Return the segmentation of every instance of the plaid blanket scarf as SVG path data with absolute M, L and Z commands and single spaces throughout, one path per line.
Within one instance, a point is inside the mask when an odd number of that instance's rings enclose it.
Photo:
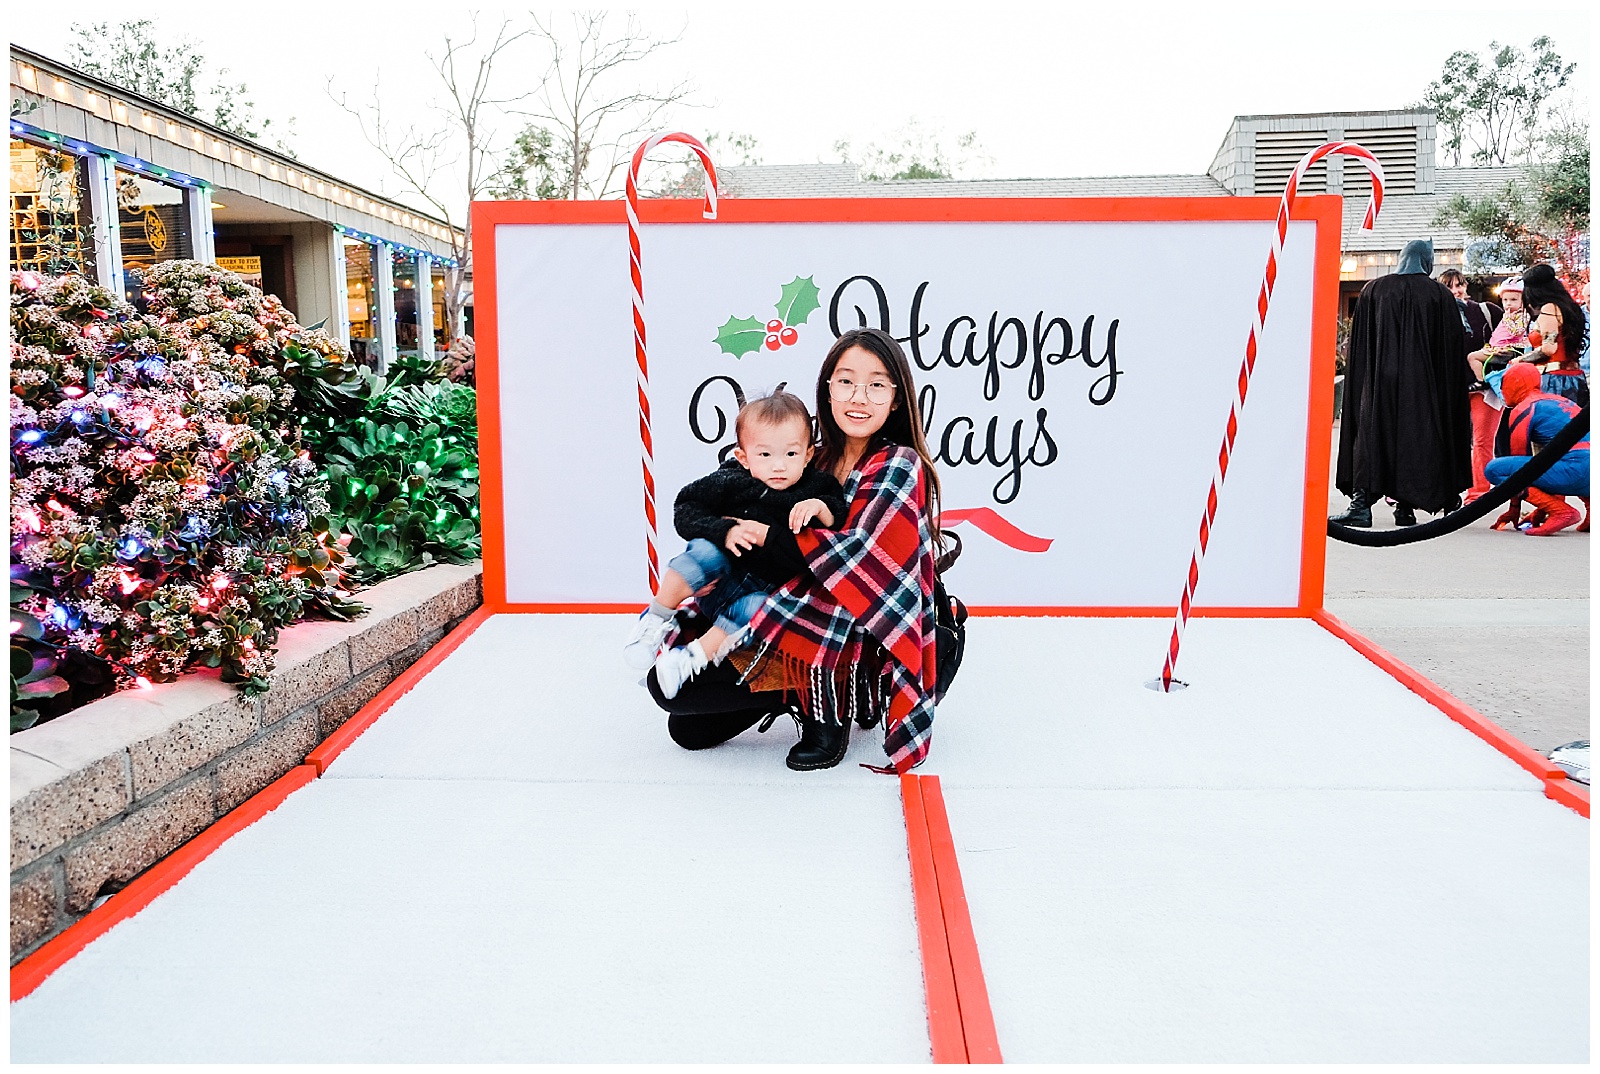
M 884 749 L 893 767 L 865 766 L 882 773 L 904 772 L 921 763 L 929 750 L 934 712 L 935 652 L 933 593 L 935 574 L 932 542 L 924 511 L 926 492 L 920 459 L 912 449 L 891 444 L 865 459 L 844 490 L 851 509 L 838 530 L 803 529 L 796 540 L 812 571 L 777 590 L 753 619 L 750 627 L 759 651 L 747 678 L 774 659 L 782 663 L 785 685 L 798 691 L 808 714 L 837 722 L 858 717 L 868 723 L 880 718 L 884 725 Z

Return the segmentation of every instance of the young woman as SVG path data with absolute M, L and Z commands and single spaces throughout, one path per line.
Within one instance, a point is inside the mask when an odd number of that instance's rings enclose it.
M 1530 344 L 1536 331 L 1541 342 L 1522 360 L 1539 364 L 1543 373 L 1542 391 L 1568 398 L 1583 407 L 1588 403 L 1588 384 L 1577 359 L 1583 350 L 1588 328 L 1584 311 L 1573 298 L 1548 264 L 1539 264 L 1530 268 L 1524 276 L 1526 305 L 1534 321 L 1530 326 Z
M 844 758 L 851 719 L 867 727 L 883 721 L 889 766 L 879 771 L 906 771 L 925 758 L 931 737 L 934 680 L 934 563 L 938 544 L 939 484 L 923 436 L 915 386 L 905 354 L 889 334 L 871 328 L 846 331 L 830 349 L 819 373 L 816 401 L 819 443 L 815 464 L 844 483 L 849 513 L 837 529 L 793 531 L 752 524 L 751 538 L 771 556 L 795 563 L 797 578 L 776 592 L 751 622 L 754 644 L 686 685 L 676 698 L 665 699 L 653 678 L 647 680 L 655 700 L 669 712 L 669 734 L 684 748 L 701 749 L 726 741 L 771 714 L 799 708 L 802 735 L 785 762 L 796 771 L 834 767 Z

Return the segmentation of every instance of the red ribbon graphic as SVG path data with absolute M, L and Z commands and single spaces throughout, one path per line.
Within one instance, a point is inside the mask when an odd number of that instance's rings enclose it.
M 966 522 L 1004 544 L 1024 552 L 1044 553 L 1051 547 L 1053 540 L 1034 536 L 1018 528 L 992 509 L 986 507 L 941 511 L 940 526 L 952 526 Z

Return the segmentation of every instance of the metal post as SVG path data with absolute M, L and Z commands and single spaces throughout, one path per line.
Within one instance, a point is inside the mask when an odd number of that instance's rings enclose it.
M 396 316 L 392 248 L 388 243 L 380 243 L 373 247 L 378 310 L 374 311 L 373 320 L 377 329 L 379 345 L 379 358 L 375 371 L 381 374 L 386 372 L 397 359 Z
M 193 259 L 208 264 L 214 264 L 216 259 L 215 250 L 213 213 L 211 206 L 212 189 L 202 184 L 187 189 L 185 199 L 191 239 L 191 255 Z
M 124 277 L 122 267 L 114 166 L 112 158 L 91 154 L 86 159 L 97 283 L 121 297 L 124 289 Z
M 416 260 L 416 276 L 414 284 L 417 302 L 417 324 L 419 357 L 424 362 L 432 361 L 435 356 L 432 293 L 432 260 L 430 254 L 418 253 Z

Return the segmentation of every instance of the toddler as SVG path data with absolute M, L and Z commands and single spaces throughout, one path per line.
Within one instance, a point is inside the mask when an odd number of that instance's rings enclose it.
M 1493 331 L 1485 347 L 1468 355 L 1467 359 L 1473 374 L 1475 385 L 1481 386 L 1487 374 L 1504 368 L 1510 360 L 1522 354 L 1528 345 L 1529 316 L 1523 305 L 1523 285 L 1521 279 L 1515 278 L 1505 282 L 1499 291 L 1505 315 Z
M 841 484 L 831 476 L 808 468 L 814 451 L 810 414 L 799 397 L 781 390 L 742 405 L 734 424 L 738 443 L 732 460 L 680 490 L 674 506 L 675 529 L 689 542 L 685 552 L 672 559 L 662 577 L 657 596 L 641 614 L 625 644 L 624 655 L 630 666 L 643 670 L 654 664 L 663 696 L 674 698 L 683 684 L 742 641 L 742 633 L 771 592 L 790 580 L 794 572 L 764 558 L 756 538 L 761 526 L 784 526 L 795 532 L 814 522 L 830 528 L 842 523 L 846 510 Z M 699 610 L 715 624 L 700 637 L 684 646 L 658 652 L 680 605 L 691 596 L 699 596 Z

